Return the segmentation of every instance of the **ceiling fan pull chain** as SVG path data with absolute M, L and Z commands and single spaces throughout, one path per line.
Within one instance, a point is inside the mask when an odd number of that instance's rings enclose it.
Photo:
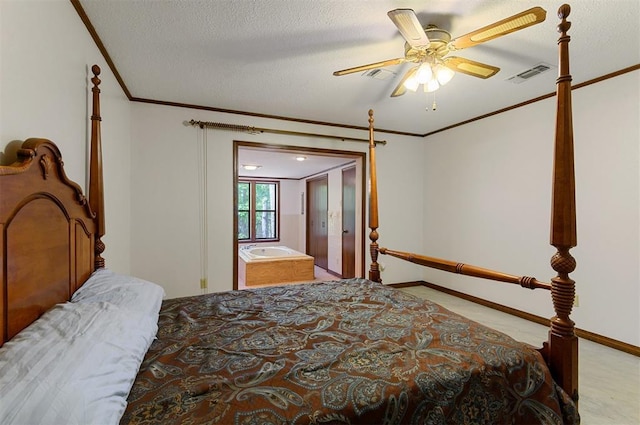
M 437 107 L 436 101 L 436 97 L 435 93 L 431 93 L 433 94 L 433 101 L 432 103 L 431 110 L 436 111 Z M 424 109 L 428 112 L 430 110 L 429 106 L 428 106 Z M 428 99 L 428 95 L 427 93 L 427 97 Z

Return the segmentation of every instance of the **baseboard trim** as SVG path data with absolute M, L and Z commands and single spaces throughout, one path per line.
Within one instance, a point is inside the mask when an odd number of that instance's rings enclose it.
M 549 326 L 549 319 L 529 313 L 510 307 L 467 294 L 425 281 L 416 281 L 412 282 L 408 282 L 389 284 L 390 287 L 403 288 L 415 286 L 423 286 L 478 304 L 540 324 L 545 326 Z M 579 328 L 575 328 L 575 332 L 578 337 L 621 351 L 640 357 L 640 347 L 617 340 Z

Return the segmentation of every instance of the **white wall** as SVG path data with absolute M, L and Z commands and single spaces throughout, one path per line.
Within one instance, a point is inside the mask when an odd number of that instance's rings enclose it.
M 332 128 L 289 122 L 156 105 L 133 103 L 132 108 L 132 208 L 132 274 L 157 282 L 165 288 L 169 297 L 186 296 L 200 293 L 197 158 L 198 129 L 182 124 L 190 119 L 356 137 L 367 137 L 366 131 Z M 232 290 L 233 263 L 233 140 L 340 150 L 366 152 L 369 146 L 364 143 L 270 134 L 254 135 L 216 130 L 208 130 L 209 266 L 209 292 Z M 390 143 L 378 148 L 381 202 L 389 202 L 387 209 L 381 208 L 381 237 L 407 239 L 414 248 L 421 247 L 421 225 L 405 226 L 409 222 L 420 223 L 422 214 L 422 200 L 415 190 L 421 188 L 421 168 L 423 145 L 419 139 L 399 136 L 385 137 Z M 410 264 L 401 263 L 383 272 L 383 279 L 389 283 L 421 279 L 421 270 Z M 416 172 L 409 175 L 399 170 L 410 165 Z M 363 111 L 363 125 L 367 125 L 367 111 Z
M 424 161 L 426 144 L 422 138 L 417 141 L 409 141 L 410 149 L 399 149 L 396 138 L 383 135 L 379 138 L 386 138 L 389 143 L 384 148 L 378 148 L 376 154 L 379 200 L 379 236 L 378 243 L 380 247 L 420 254 L 423 250 L 424 216 L 424 174 L 427 170 Z M 414 273 L 418 273 L 422 279 L 423 267 L 416 265 L 391 257 L 381 255 L 378 259 L 380 266 L 382 280 L 387 283 L 393 283 L 415 281 Z M 369 230 L 365 239 L 369 240 Z
M 129 239 L 130 219 L 130 105 L 71 3 L 67 1 L 13 1 L 1 0 L 0 8 L 0 163 L 7 164 L 15 161 L 15 151 L 21 142 L 30 137 L 40 137 L 52 140 L 60 148 L 68 177 L 85 189 L 88 176 L 86 168 L 88 152 L 90 124 L 90 67 L 96 63 L 102 68 L 101 101 L 103 154 L 105 181 L 106 229 L 104 257 L 108 268 L 121 273 L 130 273 L 130 243 Z
M 424 208 L 424 251 L 429 255 L 494 269 L 512 274 L 532 276 L 547 282 L 556 275 L 548 263 L 556 249 L 549 245 L 549 232 L 553 144 L 555 124 L 555 97 L 432 136 L 425 141 Z M 571 275 L 575 282 L 580 304 L 571 315 L 577 327 L 635 345 L 640 345 L 640 228 L 639 224 L 640 198 L 639 148 L 640 140 L 640 71 L 630 73 L 573 91 L 573 111 L 576 172 L 578 246 L 570 251 L 577 261 L 577 268 Z M 529 291 L 523 288 L 434 271 L 424 271 L 424 279 L 451 288 L 544 317 L 554 315 L 549 293 L 542 290 Z
M 280 180 L 280 244 L 291 248 L 300 252 L 304 252 L 304 247 L 298 246 L 300 229 L 299 224 L 299 218 L 301 214 L 300 207 L 300 195 L 299 191 L 298 180 Z

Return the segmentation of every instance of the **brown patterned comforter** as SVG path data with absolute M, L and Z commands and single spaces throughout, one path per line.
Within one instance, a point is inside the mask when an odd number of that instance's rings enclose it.
M 483 424 L 557 424 L 578 422 L 575 407 L 553 381 L 540 355 L 534 348 L 451 312 L 433 303 L 364 279 L 285 286 L 211 294 L 165 301 L 160 312 L 158 337 L 148 352 L 129 396 L 129 405 L 120 423 L 147 424 L 442 424 L 448 423 Z

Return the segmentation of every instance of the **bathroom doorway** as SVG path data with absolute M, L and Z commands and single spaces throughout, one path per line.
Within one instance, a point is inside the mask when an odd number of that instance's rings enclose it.
M 320 259 L 320 268 L 316 267 L 316 274 L 325 281 L 329 275 L 336 279 L 352 274 L 350 263 L 345 264 L 343 249 L 344 231 L 344 209 L 343 170 L 353 173 L 353 195 L 355 206 L 349 214 L 353 214 L 354 230 L 349 230 L 353 235 L 354 245 L 353 275 L 364 276 L 365 240 L 366 166 L 366 152 L 333 150 L 294 146 L 286 146 L 252 142 L 234 141 L 233 153 L 234 165 L 234 203 L 233 208 L 235 233 L 233 247 L 234 289 L 244 287 L 240 270 L 243 265 L 238 256 L 239 249 L 249 245 L 264 246 L 284 246 L 308 255 L 307 240 L 309 205 L 308 181 L 314 181 L 324 174 L 327 178 L 327 202 L 324 226 L 327 236 L 327 254 Z M 238 182 L 249 180 L 278 182 L 279 190 L 276 226 L 278 235 L 268 240 L 246 239 L 239 238 L 238 226 L 243 224 L 244 216 L 238 219 Z M 256 166 L 253 170 L 246 170 L 245 165 Z

